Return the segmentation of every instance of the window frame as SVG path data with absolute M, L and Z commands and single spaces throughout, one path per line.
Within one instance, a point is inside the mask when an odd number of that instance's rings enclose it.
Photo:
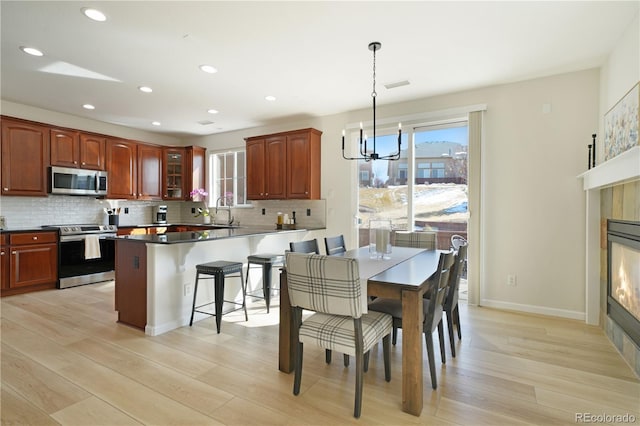
M 220 162 L 226 169 L 227 160 L 227 156 L 233 154 L 233 177 L 231 177 L 232 184 L 233 202 L 231 206 L 227 206 L 225 201 L 220 205 L 224 207 L 243 208 L 253 207 L 247 198 L 246 177 L 247 166 L 246 161 L 246 148 L 238 148 L 236 149 L 230 149 L 222 151 L 210 152 L 208 161 L 210 173 L 208 175 L 207 184 L 209 195 L 209 207 L 215 207 L 217 201 L 221 194 L 218 195 L 219 181 L 230 178 L 220 178 L 220 176 L 217 158 L 223 156 Z M 244 159 L 244 176 L 238 176 L 238 154 L 242 152 Z M 244 203 L 238 203 L 238 185 L 241 178 L 244 188 Z

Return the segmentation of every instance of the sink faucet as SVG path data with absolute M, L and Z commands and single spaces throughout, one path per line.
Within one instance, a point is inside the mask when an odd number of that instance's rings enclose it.
M 216 203 L 215 213 L 217 218 L 218 211 L 221 206 L 220 205 L 223 200 L 225 205 L 227 205 L 228 218 L 227 219 L 226 225 L 230 225 L 234 222 L 234 218 L 231 214 L 231 205 L 234 201 L 229 197 L 221 196 L 217 198 Z

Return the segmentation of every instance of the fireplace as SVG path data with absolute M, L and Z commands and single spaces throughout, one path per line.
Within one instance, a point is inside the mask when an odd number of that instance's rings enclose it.
M 607 253 L 608 265 L 607 300 L 607 312 L 610 318 L 618 324 L 635 344 L 640 348 L 640 222 L 636 222 L 616 220 L 608 220 L 607 229 L 608 248 Z

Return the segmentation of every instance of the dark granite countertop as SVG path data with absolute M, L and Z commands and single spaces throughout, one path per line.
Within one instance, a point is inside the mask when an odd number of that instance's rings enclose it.
M 174 244 L 217 240 L 222 239 L 281 233 L 288 233 L 306 231 L 312 230 L 307 228 L 292 230 L 280 230 L 251 227 L 237 227 L 233 228 L 214 228 L 209 230 L 182 232 L 169 232 L 162 234 L 128 235 L 113 237 L 111 239 L 135 242 L 163 244 Z

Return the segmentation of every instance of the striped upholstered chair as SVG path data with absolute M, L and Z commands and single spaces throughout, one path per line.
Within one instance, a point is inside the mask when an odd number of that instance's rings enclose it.
M 395 234 L 394 246 L 405 247 L 421 248 L 429 250 L 436 250 L 436 245 L 437 233 L 433 231 L 418 231 L 414 232 L 404 231 L 396 231 Z
M 303 354 L 303 345 L 316 346 L 354 356 L 356 360 L 356 379 L 354 416 L 359 419 L 361 411 L 364 369 L 364 354 L 382 339 L 386 381 L 390 381 L 390 335 L 392 328 L 392 316 L 378 312 L 363 313 L 366 300 L 362 293 L 357 259 L 349 258 L 287 252 L 286 257 L 286 268 L 289 297 L 293 311 L 294 335 L 298 337 L 295 349 L 295 373 L 293 393 L 298 396 L 300 390 Z M 315 312 L 302 322 L 302 309 Z

